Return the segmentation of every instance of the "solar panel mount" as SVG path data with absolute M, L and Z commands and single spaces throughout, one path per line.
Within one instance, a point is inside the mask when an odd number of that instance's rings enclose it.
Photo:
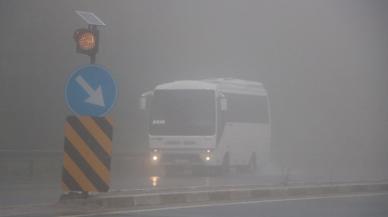
M 80 11 L 76 10 L 75 12 L 88 24 L 90 25 L 101 26 L 106 26 L 106 24 L 98 17 L 93 13 L 91 12 L 84 11 Z

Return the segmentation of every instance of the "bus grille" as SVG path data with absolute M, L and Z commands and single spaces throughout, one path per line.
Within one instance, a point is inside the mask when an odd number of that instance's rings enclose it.
M 163 160 L 167 162 L 172 162 L 179 163 L 180 161 L 189 162 L 200 162 L 201 160 L 200 156 L 197 154 L 178 153 L 177 153 L 167 153 L 163 155 Z
M 177 140 L 168 140 L 170 141 L 166 141 L 166 145 L 172 145 L 177 146 L 179 145 L 192 146 L 196 145 L 198 143 L 195 141 L 189 140 L 183 141 L 183 145 L 181 141 Z

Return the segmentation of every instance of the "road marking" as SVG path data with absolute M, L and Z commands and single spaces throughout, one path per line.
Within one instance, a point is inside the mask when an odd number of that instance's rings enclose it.
M 362 193 L 354 194 L 340 195 L 332 196 L 310 197 L 291 198 L 281 199 L 274 199 L 255 201 L 232 202 L 218 203 L 213 203 L 193 205 L 183 205 L 179 206 L 165 207 L 146 209 L 129 210 L 105 212 L 93 213 L 84 214 L 76 215 L 64 215 L 59 217 L 84 217 L 91 216 L 114 215 L 136 213 L 151 212 L 167 210 L 174 210 L 192 208 L 223 206 L 235 205 L 254 204 L 266 203 L 277 202 L 296 201 L 307 200 L 314 200 L 334 198 L 340 198 L 363 197 L 370 197 L 384 195 L 388 195 L 388 191 L 383 193 Z

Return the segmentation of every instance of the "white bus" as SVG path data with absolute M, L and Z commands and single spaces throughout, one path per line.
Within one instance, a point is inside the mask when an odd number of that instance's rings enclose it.
M 270 153 L 271 122 L 270 117 L 270 106 L 268 94 L 261 83 L 229 78 L 218 78 L 197 81 L 189 80 L 178 81 L 157 85 L 153 90 L 143 94 L 140 101 L 141 108 L 148 111 L 148 135 L 150 151 L 150 161 L 154 164 L 165 166 L 181 165 L 198 166 L 202 165 L 211 166 L 220 166 L 227 170 L 230 166 L 245 165 L 254 168 L 268 162 Z

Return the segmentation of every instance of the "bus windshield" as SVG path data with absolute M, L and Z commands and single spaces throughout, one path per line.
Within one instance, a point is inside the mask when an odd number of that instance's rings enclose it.
M 189 136 L 200 135 L 215 135 L 215 92 L 211 90 L 193 90 L 157 90 L 155 91 L 152 99 L 150 112 L 151 112 L 149 127 L 151 135 L 185 135 Z

